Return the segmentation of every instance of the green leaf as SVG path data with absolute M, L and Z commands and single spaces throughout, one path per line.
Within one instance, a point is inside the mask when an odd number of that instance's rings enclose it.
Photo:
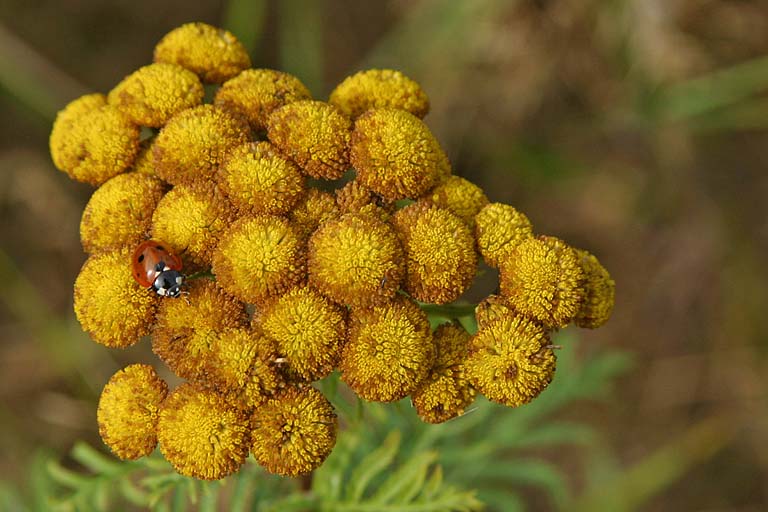
M 346 494 L 347 499 L 354 502 L 358 501 L 362 498 L 369 483 L 375 477 L 391 464 L 397 452 L 400 442 L 401 436 L 399 431 L 394 431 L 388 435 L 380 447 L 366 456 L 352 473 Z
M 552 423 L 546 423 L 529 430 L 521 434 L 517 441 L 517 445 L 521 447 L 532 447 L 574 444 L 588 445 L 594 442 L 597 437 L 593 428 L 587 425 L 579 423 L 567 421 L 560 421 Z
M 405 463 L 387 479 L 373 496 L 370 501 L 372 503 L 403 503 L 398 500 L 398 495 L 408 490 L 414 480 L 419 480 L 422 484 L 425 479 L 427 469 L 437 458 L 437 452 L 425 452 L 411 455 Z
M 481 474 L 481 478 L 506 484 L 515 483 L 526 485 L 532 485 L 544 489 L 560 507 L 567 502 L 570 496 L 570 492 L 562 475 L 555 467 L 548 463 L 534 459 L 497 462 L 485 465 Z
M 73 458 L 88 469 L 95 473 L 108 474 L 123 471 L 125 470 L 125 465 L 113 459 L 106 456 L 86 443 L 81 441 L 76 443 L 71 453 Z

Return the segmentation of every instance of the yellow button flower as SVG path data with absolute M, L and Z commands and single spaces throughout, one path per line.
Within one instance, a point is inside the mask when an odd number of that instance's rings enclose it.
M 140 286 L 133 278 L 131 264 L 131 249 L 125 249 L 98 253 L 89 257 L 83 266 L 75 282 L 74 289 L 74 308 L 76 316 L 84 331 L 90 335 L 93 340 L 103 345 L 114 348 L 123 348 L 134 344 L 150 332 L 159 296 L 155 293 Z
M 533 237 L 532 224 L 526 216 L 511 206 L 500 203 L 491 203 L 482 208 L 475 218 L 475 236 L 478 248 L 486 263 L 491 267 L 498 268 L 500 260 L 504 259 L 512 251 L 523 241 Z
M 399 400 L 416 390 L 429 371 L 435 358 L 434 346 L 426 314 L 419 310 L 418 316 L 402 302 L 407 300 L 403 298 L 375 308 L 353 310 L 350 320 L 349 340 L 343 349 L 341 365 L 342 378 L 361 398 L 371 401 L 387 402 Z
M 120 459 L 132 460 L 151 454 L 157 444 L 157 431 L 158 409 L 168 392 L 167 384 L 160 378 L 151 366 L 142 364 L 133 364 L 114 374 L 103 389 L 98 403 L 97 416 L 101 438 Z
M 464 369 L 464 364 L 468 356 L 468 347 L 470 336 L 461 326 L 455 323 L 449 323 L 438 326 L 433 335 L 436 351 L 436 359 L 427 377 L 412 395 L 412 402 L 421 419 L 429 423 L 441 423 L 455 417 L 462 415 L 464 411 L 474 399 L 476 392 L 469 382 Z
M 311 94 L 298 78 L 287 73 L 269 69 L 248 69 L 223 84 L 216 94 L 214 104 L 245 117 L 255 132 L 264 131 L 267 127 L 267 119 L 271 112 L 284 105 L 292 102 L 311 99 Z
M 131 170 L 138 173 L 150 176 L 157 177 L 154 166 L 153 145 L 156 139 L 155 137 L 142 141 L 140 145 L 140 148 Z
M 403 251 L 395 231 L 387 224 L 370 215 L 346 214 L 339 219 L 326 222 L 313 234 L 309 242 L 309 280 L 320 292 L 340 304 L 356 306 L 366 306 L 383 303 L 391 299 L 400 286 L 405 270 L 403 263 Z
M 394 109 L 375 109 L 369 111 L 356 120 L 351 138 L 350 157 L 353 166 L 357 171 L 357 178 L 368 188 L 389 201 L 407 198 L 417 198 L 425 194 L 436 182 L 437 176 L 450 168 L 447 157 L 428 128 L 420 119 L 405 111 Z
M 282 370 L 283 361 L 277 354 L 277 345 L 275 341 L 265 335 L 258 326 L 253 326 L 250 331 L 255 340 L 256 357 L 254 358 L 246 376 L 245 383 L 241 389 L 245 403 L 249 407 L 258 407 L 286 386 Z
M 254 411 L 251 420 L 253 428 L 251 435 L 251 451 L 256 460 L 269 472 L 285 476 L 296 476 L 309 473 L 320 466 L 335 446 L 338 420 L 331 404 L 320 392 L 310 386 L 298 388 L 289 388 Z
M 161 127 L 175 114 L 185 109 L 193 107 L 203 102 L 204 90 L 200 81 L 194 73 L 176 64 L 156 63 L 141 68 L 126 77 L 108 95 L 108 102 L 115 106 L 136 124 L 149 127 Z
M 152 349 L 177 376 L 191 381 L 200 382 L 206 377 L 205 372 L 210 359 L 214 359 L 214 345 L 219 343 L 220 333 L 228 329 L 246 326 L 248 321 L 245 305 L 223 290 L 216 282 L 205 279 L 198 279 L 189 282 L 186 286 L 188 293 L 185 300 L 162 300 L 157 314 L 157 321 L 152 336 Z
M 345 115 L 355 118 L 372 108 L 381 108 L 388 107 L 405 110 L 422 119 L 429 112 L 429 99 L 418 83 L 409 78 L 399 71 L 388 69 L 372 69 L 359 72 L 347 78 L 336 87 L 330 95 L 329 103 L 336 105 Z
M 472 230 L 475 225 L 475 217 L 482 208 L 488 204 L 488 199 L 481 188 L 467 180 L 457 176 L 451 176 L 434 188 L 420 200 L 428 204 L 449 210 L 465 221 Z
M 375 194 L 364 186 L 359 180 L 354 179 L 341 188 L 336 190 L 336 201 L 339 208 L 343 213 L 357 213 L 370 214 L 384 221 L 388 221 L 395 209 L 395 203 L 391 202 L 386 202 L 379 196 Z
M 515 311 L 504 297 L 496 295 L 490 295 L 479 303 L 475 308 L 475 316 L 478 327 L 482 328 L 497 320 L 518 315 Z
M 251 61 L 246 49 L 231 32 L 200 22 L 185 24 L 166 34 L 156 46 L 154 52 L 154 62 L 175 63 L 198 74 L 204 82 L 213 83 L 223 83 L 251 66 Z
M 459 298 L 473 281 L 477 266 L 477 256 L 473 237 L 466 224 L 449 210 L 417 203 L 399 210 L 392 218 L 392 222 L 403 243 L 407 260 L 407 271 L 404 283 L 404 289 L 419 301 L 440 304 L 451 302 Z
M 584 272 L 579 263 L 579 257 L 574 249 L 555 237 L 544 236 L 524 240 L 499 264 L 501 294 L 515 310 L 522 314 L 538 320 L 548 327 L 560 328 L 565 326 L 573 320 L 580 310 L 584 300 Z
M 57 168 L 65 172 L 73 179 L 97 186 L 129 168 L 133 163 L 139 150 L 140 130 L 125 115 L 116 108 L 106 104 L 106 98 L 100 94 L 89 94 L 73 101 L 58 113 L 51 132 L 49 143 L 52 159 Z
M 543 326 L 533 320 L 517 315 L 495 321 L 480 329 L 470 342 L 470 355 L 465 363 L 466 375 L 477 390 L 491 400 L 513 407 L 526 404 L 541 393 L 551 381 L 554 375 L 556 358 L 552 349 L 549 345 L 549 338 Z
M 175 187 L 160 200 L 152 217 L 152 237 L 163 241 L 171 247 L 174 253 L 181 257 L 186 263 L 191 263 L 194 268 L 210 268 L 213 252 L 220 237 L 232 222 L 233 214 L 227 202 L 217 190 L 210 186 L 205 187 L 186 186 L 180 185 Z
M 216 480 L 236 472 L 246 459 L 248 451 L 248 417 L 246 412 L 227 403 L 222 396 L 212 391 L 199 390 L 190 384 L 182 384 L 171 393 L 161 405 L 158 426 L 158 437 L 161 452 L 179 474 L 205 480 Z
M 298 230 L 285 218 L 265 215 L 253 218 L 243 218 L 232 225 L 222 237 L 213 257 L 213 272 L 221 286 L 237 297 L 247 302 L 258 303 L 270 297 L 284 292 L 303 281 L 306 274 L 306 246 Z
M 585 292 L 584 302 L 573 322 L 580 327 L 595 329 L 603 325 L 610 318 L 614 305 L 615 283 L 608 272 L 595 256 L 586 251 L 577 249 L 576 251 L 580 259 L 580 264 L 585 274 L 584 294 Z
M 165 191 L 164 185 L 159 179 L 139 173 L 125 173 L 112 178 L 94 192 L 84 210 L 80 225 L 80 234 L 83 247 L 87 253 L 119 248 L 125 246 L 132 247 L 148 238 L 153 212 Z
M 293 289 L 276 299 L 260 310 L 258 321 L 265 334 L 276 341 L 278 353 L 284 358 L 291 371 L 301 379 L 311 382 L 325 377 L 337 366 L 342 346 L 346 338 L 346 311 L 333 303 L 309 287 L 304 286 Z
M 352 123 L 333 106 L 323 102 L 306 100 L 290 103 L 276 110 L 269 116 L 267 135 L 270 141 L 286 155 L 299 165 L 306 174 L 314 178 L 332 180 L 341 178 L 349 167 L 348 145 Z
M 294 163 L 282 157 L 275 147 L 267 142 L 250 143 L 234 148 L 217 174 L 218 182 L 233 204 L 243 214 L 284 214 L 291 210 L 302 197 L 305 191 L 305 179 L 300 170 Z
M 234 148 L 247 142 L 249 138 L 249 131 L 245 122 L 223 110 L 211 105 L 203 105 L 182 111 L 170 119 L 158 135 L 153 147 L 154 166 L 159 177 L 174 185 L 209 181 L 215 174 L 228 152 Z
M 310 188 L 289 213 L 289 217 L 291 221 L 299 230 L 303 238 L 307 238 L 322 224 L 341 215 L 333 194 L 314 188 Z

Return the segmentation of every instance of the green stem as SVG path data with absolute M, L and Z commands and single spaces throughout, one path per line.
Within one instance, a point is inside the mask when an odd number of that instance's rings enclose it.
M 432 315 L 442 316 L 454 319 L 474 315 L 476 304 L 449 304 L 441 305 L 420 303 L 420 306 L 427 314 Z

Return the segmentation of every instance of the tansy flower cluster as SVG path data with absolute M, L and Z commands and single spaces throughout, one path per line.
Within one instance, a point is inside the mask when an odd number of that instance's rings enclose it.
M 596 329 L 610 317 L 615 283 L 596 257 L 553 237 L 536 234 L 528 218 L 510 205 L 490 202 L 481 188 L 452 173 L 446 153 L 422 119 L 429 112 L 429 99 L 417 83 L 394 70 L 367 70 L 346 78 L 325 101 L 315 100 L 297 77 L 271 69 L 252 69 L 246 50 L 231 33 L 202 23 L 189 23 L 170 32 L 155 46 L 154 62 L 130 74 L 106 94 L 90 94 L 73 101 L 58 114 L 49 141 L 54 164 L 74 179 L 98 186 L 85 208 L 80 228 L 82 244 L 89 256 L 75 282 L 74 306 L 78 321 L 95 342 L 114 348 L 128 347 L 149 336 L 154 352 L 183 383 L 171 391 L 152 366 L 133 364 L 115 374 L 105 386 L 97 409 L 101 438 L 120 459 L 134 459 L 151 453 L 157 447 L 181 475 L 216 480 L 237 471 L 249 453 L 270 472 L 292 476 L 309 473 L 322 464 L 335 445 L 339 422 L 330 401 L 312 385 L 335 371 L 363 401 L 391 402 L 409 397 L 422 420 L 435 424 L 462 415 L 478 393 L 507 406 L 519 406 L 537 397 L 553 378 L 556 360 L 550 333 L 569 324 Z M 138 283 L 132 273 L 135 247 L 149 238 L 180 258 L 186 278 L 181 298 L 163 297 Z M 478 331 L 471 336 L 457 321 L 432 328 L 425 308 L 456 302 L 474 281 L 480 259 L 500 271 L 499 292 L 476 306 Z

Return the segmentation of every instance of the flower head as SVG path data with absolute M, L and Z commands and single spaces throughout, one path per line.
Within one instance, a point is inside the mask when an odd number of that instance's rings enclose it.
M 517 314 L 504 297 L 496 295 L 489 295 L 478 304 L 475 308 L 475 315 L 478 327 L 482 328 L 497 320 L 513 316 Z
M 576 252 L 580 259 L 580 264 L 585 273 L 584 294 L 584 301 L 574 321 L 579 327 L 595 329 L 601 326 L 610 318 L 614 305 L 615 283 L 608 272 L 595 256 L 586 251 L 577 249 Z
M 255 409 L 251 418 L 251 451 L 257 461 L 271 473 L 287 476 L 296 476 L 309 473 L 321 465 L 335 445 L 338 426 L 338 420 L 331 404 L 320 392 L 310 386 L 289 388 Z
M 431 423 L 441 423 L 462 414 L 466 408 L 474 399 L 476 392 L 468 380 L 464 368 L 464 364 L 468 356 L 468 347 L 470 336 L 461 326 L 455 323 L 449 323 L 438 326 L 433 335 L 436 352 L 436 358 L 426 378 L 412 394 L 412 402 L 422 420 Z
M 282 374 L 280 366 L 280 360 L 277 353 L 277 343 L 265 335 L 258 326 L 252 326 L 250 334 L 255 340 L 255 356 L 246 375 L 245 383 L 241 389 L 247 407 L 258 407 L 286 386 L 285 380 Z
M 299 232 L 289 221 L 282 217 L 264 215 L 252 218 L 243 218 L 236 222 L 224 233 L 213 257 L 213 271 L 222 287 L 237 297 L 247 302 L 258 303 L 270 297 L 284 292 L 304 280 L 306 271 L 306 252 L 305 243 Z
M 366 111 L 372 108 L 383 108 L 387 107 L 405 110 L 422 119 L 429 112 L 429 99 L 418 83 L 409 78 L 399 71 L 387 69 L 372 69 L 359 72 L 347 78 L 334 89 L 330 95 L 329 102 L 335 105 L 346 115 L 352 118 L 358 117 Z
M 153 147 L 154 165 L 158 176 L 173 185 L 207 181 L 212 178 L 230 150 L 248 141 L 249 131 L 246 124 L 226 111 L 208 104 L 181 111 L 169 120 L 158 135 Z
M 245 117 L 255 131 L 262 131 L 267 129 L 267 119 L 271 112 L 284 105 L 292 102 L 311 99 L 310 92 L 298 78 L 290 74 L 270 69 L 247 69 L 235 77 L 225 82 L 217 92 L 214 101 L 215 105 L 222 107 Z
M 154 52 L 154 62 L 163 62 L 174 63 L 190 70 L 199 75 L 204 82 L 213 83 L 221 83 L 235 76 L 251 66 L 250 58 L 244 46 L 228 31 L 199 22 L 185 24 L 166 34 L 156 46 Z
M 497 269 L 500 261 L 523 241 L 533 237 L 532 226 L 529 220 L 525 215 L 511 206 L 500 203 L 491 203 L 482 208 L 475 218 L 475 236 L 478 248 L 486 263 Z
M 239 328 L 247 325 L 248 317 L 245 305 L 223 290 L 216 282 L 204 279 L 189 281 L 187 286 L 188 294 L 186 300 L 162 300 L 158 311 L 156 326 L 153 332 L 152 349 L 178 377 L 197 382 L 203 380 L 210 360 L 214 359 L 215 345 L 219 343 L 220 333 L 228 329 Z
M 186 186 L 180 185 L 173 188 L 159 201 L 152 217 L 152 236 L 167 243 L 185 262 L 190 262 L 194 268 L 210 268 L 214 250 L 219 239 L 232 221 L 232 212 L 227 202 L 215 188 L 210 186 Z
M 284 214 L 291 210 L 302 197 L 305 191 L 305 179 L 300 170 L 294 163 L 282 157 L 274 147 L 268 142 L 247 143 L 232 150 L 217 174 L 218 182 L 234 206 L 245 214 Z
M 108 94 L 108 102 L 115 106 L 137 125 L 152 127 L 161 127 L 174 115 L 183 110 L 201 104 L 205 92 L 200 81 L 194 73 L 176 64 L 162 63 L 155 63 L 141 68 L 129 75 Z
M 145 140 L 140 143 L 140 148 L 132 167 L 132 171 L 142 174 L 154 177 L 157 177 L 154 166 L 154 159 L 152 147 L 156 139 L 154 138 Z
M 83 248 L 89 253 L 129 246 L 133 246 L 146 239 L 150 228 L 153 212 L 164 193 L 165 187 L 159 179 L 139 173 L 125 173 L 112 178 L 94 192 L 85 208 L 81 219 L 80 234 Z
M 334 180 L 342 177 L 349 167 L 348 145 L 351 127 L 351 122 L 333 106 L 319 101 L 304 100 L 290 103 L 272 112 L 268 119 L 267 135 L 270 141 L 286 155 L 299 165 L 306 174 L 314 178 Z
M 540 394 L 553 379 L 556 358 L 552 349 L 549 345 L 549 337 L 544 327 L 536 321 L 517 315 L 496 320 L 480 329 L 470 342 L 470 354 L 465 363 L 466 375 L 477 390 L 491 400 L 513 407 L 527 403 Z
M 407 271 L 403 288 L 419 301 L 443 304 L 456 300 L 469 286 L 473 281 L 477 266 L 477 257 L 473 238 L 466 224 L 449 210 L 417 203 L 399 210 L 391 219 L 403 243 L 407 260 Z
M 303 238 L 307 238 L 322 224 L 341 215 L 338 208 L 333 194 L 314 188 L 310 188 L 289 213 L 289 217 L 291 221 L 299 230 Z
M 388 221 L 395 209 L 395 203 L 391 202 L 386 202 L 380 197 L 368 189 L 358 180 L 354 179 L 341 188 L 336 190 L 336 201 L 339 208 L 343 213 L 359 213 L 372 215 L 383 221 Z
M 57 114 L 49 140 L 52 159 L 57 168 L 67 173 L 71 178 L 97 186 L 127 169 L 133 164 L 139 149 L 140 129 L 115 107 L 106 104 L 106 98 L 100 94 L 89 94 L 73 101 Z
M 370 215 L 346 214 L 339 219 L 326 222 L 318 228 L 309 241 L 309 282 L 325 295 L 340 304 L 347 304 L 357 306 L 380 304 L 390 299 L 398 289 L 404 275 L 403 252 L 395 231 L 387 224 Z
M 449 168 L 448 160 L 440 145 L 424 123 L 418 118 L 403 110 L 386 108 L 371 110 L 359 117 L 355 123 L 350 143 L 350 158 L 353 166 L 358 172 L 357 178 L 364 185 L 387 200 L 393 201 L 406 198 L 418 198 L 427 192 L 436 182 L 437 176 Z
M 449 210 L 466 222 L 470 228 L 474 228 L 476 215 L 488 203 L 488 199 L 481 188 L 467 180 L 458 176 L 450 176 L 421 199 L 425 203 Z
M 523 315 L 529 316 L 549 327 L 563 327 L 573 320 L 581 308 L 584 297 L 584 271 L 580 265 L 579 258 L 574 249 L 555 237 L 544 236 L 524 240 L 499 263 L 501 294 L 514 309 Z
M 102 252 L 90 256 L 83 266 L 75 282 L 74 289 L 74 310 L 83 330 L 89 334 L 93 340 L 103 345 L 114 348 L 122 348 L 135 344 L 143 336 L 149 334 L 158 301 L 158 295 L 140 286 L 133 278 L 131 266 L 131 249 L 124 249 Z
M 103 389 L 98 403 L 97 416 L 101 438 L 120 459 L 135 459 L 150 454 L 157 444 L 157 433 L 158 409 L 168 392 L 167 384 L 160 378 L 151 366 L 142 364 L 133 364 L 114 374 Z
M 341 364 L 342 378 L 361 398 L 371 401 L 389 402 L 401 399 L 414 391 L 426 376 L 434 358 L 434 346 L 426 314 L 419 310 L 417 315 L 403 304 L 404 298 L 374 308 L 353 310 L 350 322 L 349 340 L 343 350 Z
M 158 426 L 158 436 L 161 452 L 179 474 L 206 480 L 220 479 L 237 471 L 246 459 L 248 451 L 248 417 L 246 411 L 231 405 L 220 395 L 212 391 L 201 390 L 190 384 L 182 384 L 171 393 L 161 405 Z
M 337 366 L 342 346 L 346 338 L 346 311 L 307 286 L 294 288 L 276 299 L 260 310 L 258 321 L 265 334 L 277 342 L 277 351 L 285 360 L 290 369 L 301 378 L 310 382 L 326 376 Z

